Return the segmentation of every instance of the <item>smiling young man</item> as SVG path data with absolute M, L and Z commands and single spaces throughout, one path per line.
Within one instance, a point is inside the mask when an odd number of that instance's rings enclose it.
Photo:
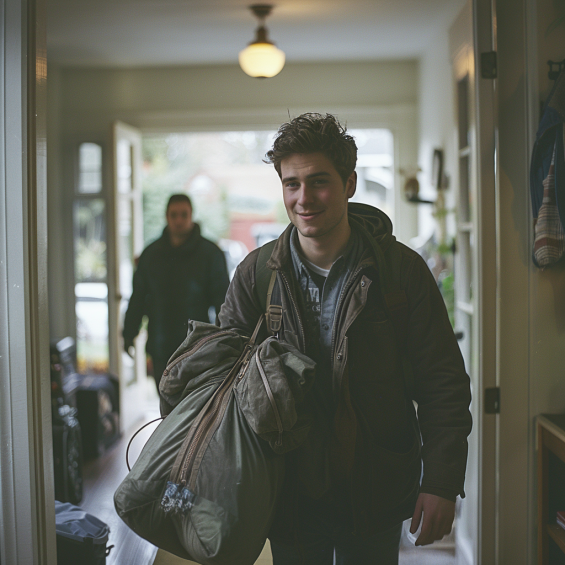
M 397 565 L 402 521 L 412 516 L 412 532 L 422 523 L 417 545 L 431 544 L 451 531 L 457 495 L 463 496 L 468 436 L 471 428 L 469 380 L 438 287 L 420 255 L 394 240 L 390 219 L 379 209 L 348 202 L 356 190 L 356 143 L 332 115 L 304 114 L 282 125 L 267 157 L 281 177 L 284 202 L 291 224 L 274 244 L 269 244 L 267 267 L 276 271 L 283 310 L 282 336 L 316 361 L 316 380 L 309 397 L 314 423 L 306 443 L 286 455 L 287 469 L 285 483 L 270 536 L 274 565 L 333 565 L 334 554 L 338 565 Z M 222 327 L 235 328 L 250 335 L 264 308 L 256 275 L 260 250 L 255 250 L 242 262 L 235 274 L 219 317 Z

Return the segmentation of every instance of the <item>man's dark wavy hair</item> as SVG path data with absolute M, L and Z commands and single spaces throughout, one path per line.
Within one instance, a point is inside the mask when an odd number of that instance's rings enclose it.
M 346 128 L 342 126 L 334 116 L 330 114 L 323 115 L 318 113 L 305 113 L 280 126 L 272 148 L 266 154 L 265 162 L 273 164 L 277 172 L 281 178 L 281 161 L 294 154 L 305 154 L 321 152 L 330 160 L 345 184 L 350 175 L 354 172 L 357 159 L 357 148 L 354 138 L 347 134 Z

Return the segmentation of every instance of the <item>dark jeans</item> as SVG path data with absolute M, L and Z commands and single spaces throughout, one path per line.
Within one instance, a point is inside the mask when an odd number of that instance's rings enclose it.
M 290 546 L 271 540 L 271 547 L 273 558 L 273 565 L 333 565 L 335 552 L 335 565 L 398 565 L 400 540 L 402 527 L 401 523 L 368 538 L 360 538 L 353 535 L 348 521 L 340 510 L 327 504 L 309 500 L 300 503 L 296 517 L 296 528 L 297 536 L 296 545 Z

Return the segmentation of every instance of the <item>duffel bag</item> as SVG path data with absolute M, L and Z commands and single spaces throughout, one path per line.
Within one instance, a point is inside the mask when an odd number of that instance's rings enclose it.
M 279 343 L 274 336 L 256 347 L 255 342 L 263 317 L 251 338 L 243 338 L 237 332 L 198 322 L 190 322 L 187 338 L 171 359 L 163 376 L 160 389 L 165 414 L 175 406 L 151 436 L 134 466 L 115 493 L 114 500 L 118 514 L 132 530 L 155 545 L 181 557 L 206 565 L 253 565 L 262 550 L 273 518 L 284 475 L 284 451 L 296 447 L 307 432 L 310 421 L 298 406 L 313 382 L 314 363 L 289 344 Z

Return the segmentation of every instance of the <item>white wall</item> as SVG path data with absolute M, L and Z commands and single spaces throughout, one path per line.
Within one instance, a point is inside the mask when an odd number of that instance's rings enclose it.
M 50 317 L 50 336 L 55 337 L 62 337 L 66 335 L 75 335 L 74 328 L 74 301 L 63 300 L 62 297 L 73 296 L 74 290 L 71 281 L 72 265 L 67 258 L 72 251 L 72 232 L 62 227 L 68 224 L 69 211 L 64 198 L 61 165 L 61 71 L 56 65 L 49 65 L 48 95 L 47 135 L 48 157 L 47 179 L 48 187 L 48 256 Z M 69 334 L 69 327 L 74 329 Z
M 418 163 L 421 170 L 418 176 L 422 198 L 432 200 L 436 199 L 436 191 L 432 184 L 432 157 L 435 149 L 442 149 L 444 153 L 444 170 L 449 177 L 450 186 L 445 193 L 447 207 L 453 210 L 455 203 L 454 177 L 456 173 L 457 155 L 454 133 L 455 129 L 454 116 L 454 95 L 451 60 L 448 32 L 448 27 L 441 33 L 437 34 L 423 55 L 420 62 L 419 107 L 419 140 Z M 433 207 L 421 204 L 418 208 L 420 224 L 420 236 L 430 235 L 435 226 L 435 221 L 432 216 Z M 452 238 L 455 234 L 454 214 L 448 216 L 448 233 Z
M 169 127 L 225 127 L 224 116 L 234 113 L 242 114 L 245 120 L 238 125 L 263 125 L 267 114 L 277 124 L 302 109 L 317 111 L 330 107 L 383 107 L 415 104 L 417 100 L 417 61 L 387 61 L 380 62 L 318 63 L 290 64 L 277 76 L 271 79 L 252 79 L 234 65 L 121 69 L 68 69 L 63 72 L 62 97 L 65 113 L 63 120 L 66 132 L 97 130 L 107 125 L 99 119 L 127 119 L 134 125 L 145 129 Z M 183 123 L 170 122 L 165 118 L 184 116 Z M 281 113 L 274 116 L 273 109 Z
M 350 127 L 385 127 L 391 129 L 395 137 L 395 164 L 397 168 L 415 168 L 417 159 L 417 142 L 418 63 L 414 60 L 288 64 L 280 75 L 268 80 L 253 79 L 245 75 L 237 65 L 119 69 L 61 69 L 51 91 L 49 111 L 52 127 L 49 149 L 50 233 L 50 259 L 51 312 L 59 317 L 51 323 L 52 331 L 58 336 L 74 334 L 72 310 L 72 275 L 68 270 L 73 254 L 68 244 L 71 234 L 70 213 L 76 146 L 81 141 L 98 141 L 107 147 L 113 120 L 121 120 L 148 132 L 195 131 L 235 129 L 257 129 L 276 128 L 289 118 L 305 111 L 332 112 Z M 395 233 L 400 240 L 407 242 L 418 232 L 416 210 L 402 201 L 398 193 L 395 202 Z

